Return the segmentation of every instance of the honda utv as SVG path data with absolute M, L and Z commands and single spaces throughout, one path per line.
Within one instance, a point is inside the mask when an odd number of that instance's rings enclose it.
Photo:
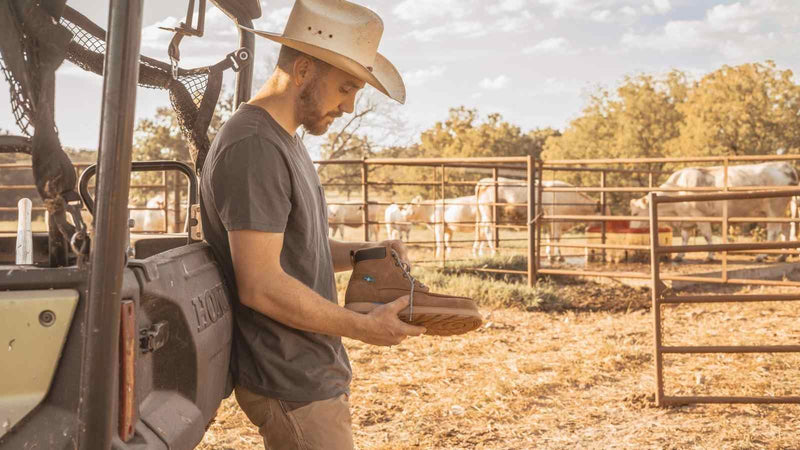
M 11 91 L 11 109 L 19 128 L 18 135 L 0 136 L 0 151 L 29 157 L 36 189 L 48 219 L 46 233 L 31 232 L 31 201 L 20 201 L 17 234 L 0 235 L 0 449 L 194 449 L 232 386 L 228 371 L 233 325 L 230 293 L 208 245 L 202 241 L 197 182 L 209 144 L 207 131 L 221 91 L 223 72 L 235 71 L 234 106 L 250 98 L 252 79 L 253 36 L 239 31 L 239 42 L 223 60 L 207 67 L 185 68 L 179 64 L 181 39 L 191 35 L 202 39 L 206 0 L 189 0 L 186 21 L 169 30 L 174 36 L 166 47 L 169 63 L 139 55 L 143 0 L 110 0 L 107 31 L 67 5 L 65 0 L 5 0 L 0 2 L 0 68 Z M 60 143 L 54 109 L 56 69 L 66 60 L 103 78 L 99 147 L 96 164 L 78 174 Z M 188 179 L 188 215 L 183 233 L 139 236 L 130 232 L 128 211 L 131 171 L 181 171 Z M 192 145 L 192 164 L 170 161 L 131 162 L 137 86 L 167 90 L 186 140 Z M 210 0 L 236 24 L 249 27 L 262 14 L 258 0 Z

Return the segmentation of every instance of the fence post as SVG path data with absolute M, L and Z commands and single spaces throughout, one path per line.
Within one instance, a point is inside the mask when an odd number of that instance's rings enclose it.
M 661 298 L 662 284 L 660 280 L 660 255 L 658 251 L 659 243 L 658 205 L 657 204 L 658 199 L 656 193 L 650 191 L 649 196 L 650 245 L 651 261 L 651 291 L 654 331 L 654 351 L 656 387 L 656 404 L 660 407 L 663 403 L 663 373 L 661 347 Z
M 445 196 L 445 179 L 446 175 L 445 170 L 445 166 L 443 163 L 441 166 L 441 193 L 442 197 L 441 220 L 441 233 L 440 237 L 442 241 L 442 267 L 446 267 L 446 252 L 447 254 L 446 241 L 445 237 L 446 235 L 446 222 L 445 215 L 446 211 Z M 436 214 L 434 214 L 434 219 L 436 218 Z
M 162 208 L 164 216 L 164 226 L 162 231 L 165 233 L 169 233 L 169 229 L 170 223 L 168 209 L 169 211 L 169 190 L 170 188 L 168 180 L 168 176 L 167 171 L 163 171 L 162 174 L 163 196 L 163 204 Z
M 728 244 L 728 238 L 729 216 L 728 200 L 723 200 L 723 212 L 722 237 L 723 244 Z M 724 282 L 728 281 L 728 251 L 722 251 L 722 278 Z M 725 156 L 724 163 L 724 192 L 728 192 L 729 180 L 728 174 L 729 164 L 729 158 Z
M 527 206 L 528 255 L 527 274 L 529 287 L 534 287 L 536 283 L 537 271 L 537 265 L 535 248 L 536 244 L 536 225 L 534 222 L 536 218 L 536 201 L 535 162 L 532 156 L 528 154 L 527 159 Z
M 534 224 L 535 228 L 536 244 L 534 255 L 535 253 L 535 265 L 537 272 L 540 266 L 541 248 L 541 226 L 542 222 L 541 218 L 544 212 L 543 207 L 543 182 L 542 184 L 544 169 L 544 160 L 538 160 L 538 173 L 538 178 L 534 176 L 534 183 L 537 187 L 535 217 L 536 219 Z
M 494 245 L 495 249 L 499 248 L 500 243 L 499 234 L 498 222 L 498 217 L 497 204 L 499 195 L 498 194 L 498 168 L 494 167 L 492 170 L 493 176 L 493 198 L 492 215 L 493 233 Z
M 182 174 L 175 171 L 173 181 L 173 214 L 172 233 L 178 233 L 184 228 L 180 226 L 182 192 L 181 181 Z
M 605 245 L 607 241 L 607 223 L 605 217 L 601 220 L 601 244 Z M 604 190 L 600 192 L 601 213 L 602 217 L 606 215 L 606 193 Z M 601 174 L 600 183 L 601 189 L 606 189 L 606 172 L 602 170 Z M 607 262 L 606 261 L 606 250 L 607 249 L 603 248 L 601 254 L 603 263 Z
M 368 168 L 366 158 L 362 158 L 361 168 L 362 198 L 363 207 L 362 214 L 362 219 L 364 226 L 364 241 L 370 241 L 369 234 L 369 216 L 368 207 Z

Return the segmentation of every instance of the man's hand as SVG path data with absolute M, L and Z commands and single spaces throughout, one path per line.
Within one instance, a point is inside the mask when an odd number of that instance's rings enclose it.
M 396 251 L 400 260 L 408 264 L 410 269 L 411 267 L 410 258 L 409 258 L 407 249 L 405 245 L 402 241 L 398 240 L 386 240 L 379 243 L 378 245 L 383 246 L 389 246 Z
M 397 345 L 403 341 L 407 336 L 418 336 L 422 334 L 427 330 L 423 327 L 415 326 L 407 324 L 398 318 L 398 313 L 409 305 L 409 296 L 403 296 L 392 302 L 381 306 L 373 310 L 364 317 L 369 320 L 365 331 L 355 338 L 366 343 L 374 345 L 385 346 Z

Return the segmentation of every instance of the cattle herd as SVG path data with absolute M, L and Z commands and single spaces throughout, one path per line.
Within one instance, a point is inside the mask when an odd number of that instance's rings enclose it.
M 483 178 L 476 183 L 474 195 L 436 200 L 426 200 L 418 196 L 405 203 L 397 202 L 389 205 L 369 204 L 369 240 L 379 240 L 380 229 L 385 226 L 387 238 L 408 240 L 413 226 L 424 226 L 433 232 L 437 256 L 452 251 L 451 240 L 455 231 L 474 232 L 473 255 L 496 254 L 492 230 L 495 223 L 502 224 L 503 229 L 525 229 L 527 225 L 527 182 L 523 180 L 499 177 L 496 190 L 494 178 Z M 798 175 L 792 164 L 784 161 L 758 164 L 729 166 L 727 180 L 728 187 L 798 186 Z M 540 214 L 547 216 L 586 216 L 600 214 L 600 202 L 582 193 L 565 190 L 551 191 L 543 190 Z M 673 173 L 661 187 L 669 190 L 670 195 L 690 194 L 693 188 L 708 187 L 724 188 L 726 180 L 724 167 L 695 167 L 682 169 Z M 729 201 L 729 217 L 785 217 L 787 208 L 791 206 L 793 217 L 797 217 L 797 201 L 786 196 L 764 200 Z M 358 202 L 328 205 L 328 220 L 331 237 L 344 236 L 344 227 L 363 227 L 363 204 Z M 670 203 L 662 205 L 659 210 L 660 216 L 689 217 L 722 216 L 722 201 Z M 577 223 L 557 220 L 542 229 L 554 249 L 547 245 L 547 255 L 551 258 L 561 258 L 561 253 L 558 244 L 561 235 Z M 695 226 L 708 243 L 712 242 L 712 228 L 710 222 L 685 222 L 670 224 L 680 230 L 684 245 L 688 244 L 689 232 Z M 794 239 L 794 228 L 788 223 L 767 223 L 768 240 L 775 241 L 782 235 L 784 239 Z M 630 216 L 648 216 L 647 196 L 630 201 Z M 554 180 L 541 183 L 544 188 L 564 188 L 575 187 L 566 182 Z M 630 227 L 647 227 L 647 221 L 632 222 Z M 493 218 L 495 204 L 498 217 Z M 756 259 L 763 260 L 765 256 L 760 254 Z

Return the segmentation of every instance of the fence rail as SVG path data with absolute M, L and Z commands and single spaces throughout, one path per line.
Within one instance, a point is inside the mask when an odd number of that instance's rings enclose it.
M 716 251 L 725 254 L 730 251 L 748 250 L 793 249 L 800 247 L 800 242 L 791 242 L 748 244 L 727 243 L 698 246 L 661 246 L 658 237 L 659 220 L 658 207 L 663 204 L 698 201 L 725 201 L 747 199 L 761 199 L 800 195 L 800 189 L 794 189 L 767 193 L 761 192 L 674 196 L 661 196 L 654 192 L 649 195 L 649 222 L 651 233 L 650 246 L 651 290 L 654 334 L 655 386 L 656 402 L 659 406 L 692 403 L 800 403 L 800 397 L 688 396 L 665 395 L 663 365 L 663 354 L 674 354 L 724 353 L 731 354 L 754 353 L 800 353 L 800 345 L 704 346 L 666 346 L 662 344 L 663 336 L 662 305 L 689 303 L 693 304 L 780 301 L 800 301 L 800 294 L 692 295 L 681 296 L 668 294 L 660 270 L 661 256 L 672 253 L 695 251 Z M 786 286 L 800 286 L 800 282 L 772 281 L 771 285 Z M 722 276 L 717 282 L 732 283 L 738 280 L 728 279 L 724 264 Z M 729 219 L 725 213 L 723 224 L 727 225 Z

